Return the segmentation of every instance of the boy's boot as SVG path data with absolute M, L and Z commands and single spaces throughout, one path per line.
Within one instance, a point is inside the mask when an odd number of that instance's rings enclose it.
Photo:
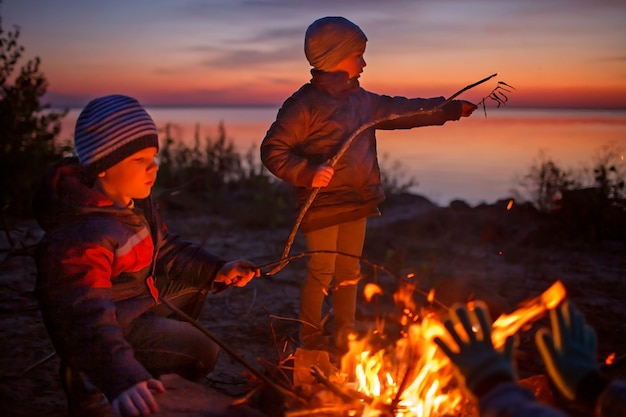
M 80 372 L 73 370 L 64 364 L 61 364 L 60 370 L 61 384 L 66 394 L 69 415 L 72 417 L 115 417 L 114 412 L 109 402 L 102 392 L 90 383 L 86 377 Z

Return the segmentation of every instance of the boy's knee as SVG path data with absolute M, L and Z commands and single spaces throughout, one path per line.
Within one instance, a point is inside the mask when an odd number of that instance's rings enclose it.
M 202 346 L 198 346 L 194 356 L 186 364 L 181 366 L 177 373 L 187 379 L 192 380 L 197 380 L 203 378 L 214 369 L 219 355 L 220 349 L 218 345 L 208 340 Z
M 203 365 L 207 373 L 211 372 L 215 367 L 220 351 L 220 347 L 214 343 L 208 344 L 205 350 L 205 358 L 203 361 Z

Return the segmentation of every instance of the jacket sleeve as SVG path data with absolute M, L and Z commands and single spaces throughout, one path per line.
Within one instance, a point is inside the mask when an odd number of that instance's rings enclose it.
M 156 279 L 164 279 L 169 282 L 173 281 L 197 288 L 206 288 L 212 284 L 218 272 L 227 261 L 211 253 L 199 245 L 185 240 L 178 235 L 170 232 L 162 218 L 157 207 L 150 198 L 145 203 L 145 211 L 152 230 L 156 249 L 155 274 Z
M 198 288 L 205 288 L 210 286 L 213 282 L 218 272 L 226 261 L 219 257 L 212 254 L 199 245 L 184 240 L 177 235 L 172 233 L 166 232 L 160 246 L 157 259 L 155 275 L 159 280 L 163 277 L 170 281 L 174 281 Z
M 538 401 L 529 390 L 514 382 L 506 382 L 498 385 L 482 396 L 479 400 L 480 413 L 481 417 L 567 417 L 567 415 L 558 410 Z
M 266 168 L 273 174 L 284 181 L 297 187 L 310 187 L 317 167 L 309 162 L 306 158 L 298 154 L 297 150 L 300 143 L 310 135 L 311 115 L 306 108 L 298 103 L 294 96 L 285 101 L 278 113 L 276 119 L 270 127 L 260 146 L 261 159 Z
M 408 129 L 416 127 L 434 125 L 441 125 L 450 120 L 458 120 L 461 116 L 461 102 L 454 100 L 439 109 L 439 106 L 445 101 L 445 97 L 428 98 L 430 99 L 418 98 L 393 97 L 382 95 L 377 97 L 378 103 L 376 107 L 379 109 L 373 120 L 382 119 L 391 116 L 395 117 L 391 120 L 384 121 L 376 125 L 376 129 L 386 130 L 401 129 Z
M 133 349 L 125 339 L 122 328 L 116 317 L 116 308 L 112 298 L 111 269 L 113 258 L 113 249 L 106 247 L 106 243 L 99 244 L 83 240 L 78 243 L 73 240 L 70 246 L 62 235 L 57 238 L 44 241 L 38 247 L 36 256 L 38 275 L 36 293 L 42 311 L 44 322 L 59 356 L 68 362 L 69 366 L 82 371 L 101 389 L 110 400 L 115 398 L 123 391 L 133 385 L 152 377 L 148 371 L 134 358 Z

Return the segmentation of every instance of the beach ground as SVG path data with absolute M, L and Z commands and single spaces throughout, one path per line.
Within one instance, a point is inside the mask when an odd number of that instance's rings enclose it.
M 387 267 L 397 275 L 415 274 L 417 286 L 424 291 L 435 287 L 437 299 L 446 305 L 469 299 L 485 299 L 493 315 L 512 311 L 519 303 L 540 294 L 558 280 L 564 284 L 568 297 L 584 314 L 598 334 L 598 361 L 614 353 L 619 360 L 626 352 L 626 246 L 623 241 L 575 242 L 559 239 L 529 207 L 517 206 L 508 211 L 503 203 L 470 208 L 461 204 L 444 208 L 438 207 L 415 195 L 387 204 L 382 209 L 384 215 L 369 222 L 364 258 Z M 9 234 L 2 232 L 0 263 L 0 415 L 67 417 L 65 401 L 57 376 L 59 362 L 55 356 L 41 364 L 29 368 L 53 352 L 33 292 L 36 274 L 31 249 L 43 234 L 33 221 L 16 221 L 9 224 Z M 299 289 L 306 275 L 305 258 L 294 260 L 274 276 L 260 276 L 246 287 L 230 289 L 208 299 L 199 321 L 248 362 L 270 372 L 297 342 Z M 289 233 L 288 229 L 241 230 L 226 219 L 213 216 L 166 214 L 170 229 L 228 259 L 247 258 L 263 266 L 279 259 Z M 222 351 L 215 370 L 201 384 L 235 399 L 250 392 L 249 375 L 240 362 Z M 520 334 L 518 371 L 522 379 L 545 373 L 532 339 L 536 327 L 548 324 L 545 318 Z M 378 307 L 385 311 L 393 310 L 393 291 L 399 287 L 396 277 L 363 266 L 363 284 L 376 281 L 385 292 Z M 374 319 L 374 308 L 360 297 L 356 318 L 366 327 Z M 623 361 L 607 370 L 611 376 L 626 378 L 626 366 Z M 304 252 L 302 238 L 299 234 L 290 253 Z

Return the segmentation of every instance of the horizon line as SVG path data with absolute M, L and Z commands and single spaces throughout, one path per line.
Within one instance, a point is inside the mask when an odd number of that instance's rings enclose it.
M 269 108 L 280 108 L 283 104 L 257 103 L 240 103 L 236 104 L 232 103 L 216 104 L 170 104 L 159 103 L 155 104 L 150 104 L 142 105 L 147 109 L 151 108 L 158 109 L 193 109 L 212 108 L 219 109 L 230 108 L 234 109 Z M 604 106 L 560 105 L 506 105 L 508 106 L 500 106 L 505 109 L 532 110 L 587 110 L 610 111 L 622 111 L 626 110 L 626 106 Z M 46 109 L 53 110 L 78 110 L 83 109 L 86 105 L 55 105 L 49 102 Z

